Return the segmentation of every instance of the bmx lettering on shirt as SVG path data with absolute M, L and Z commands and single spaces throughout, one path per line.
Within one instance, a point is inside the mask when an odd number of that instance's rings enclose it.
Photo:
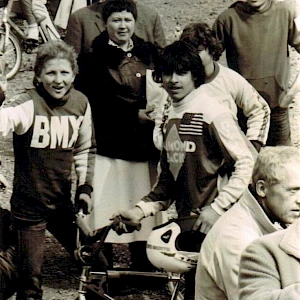
M 77 140 L 79 127 L 83 120 L 84 116 L 77 117 L 73 115 L 67 116 L 51 116 L 50 119 L 48 117 L 40 115 L 36 115 L 33 127 L 33 133 L 30 147 L 37 148 L 47 148 L 54 149 L 58 147 L 65 149 L 72 148 Z

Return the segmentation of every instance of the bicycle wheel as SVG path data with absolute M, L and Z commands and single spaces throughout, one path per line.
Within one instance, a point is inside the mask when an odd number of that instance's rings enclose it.
M 3 52 L 3 58 L 7 65 L 6 66 L 6 70 L 7 80 L 11 79 L 16 75 L 19 70 L 21 66 L 22 60 L 22 49 L 20 43 L 18 39 L 15 35 L 14 33 L 10 32 L 8 44 L 5 48 L 4 46 L 5 40 L 5 35 L 4 31 L 0 31 L 0 52 L 1 54 L 1 49 L 5 49 Z
M 173 299 L 176 300 L 182 300 L 184 299 L 185 285 L 185 281 L 184 277 L 181 277 L 179 282 L 173 281 L 168 281 L 168 287 L 169 291 L 173 297 L 173 295 L 175 291 L 176 285 L 178 282 L 178 290 L 176 298 Z

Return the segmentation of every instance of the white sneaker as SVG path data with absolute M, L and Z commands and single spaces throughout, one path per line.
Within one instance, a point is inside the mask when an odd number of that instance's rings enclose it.
M 39 32 L 37 24 L 36 26 L 29 25 L 28 28 L 27 38 L 29 39 L 38 40 L 39 36 Z

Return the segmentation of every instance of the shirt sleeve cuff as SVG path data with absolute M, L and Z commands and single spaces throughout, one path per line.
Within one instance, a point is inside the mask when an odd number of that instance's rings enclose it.
M 163 205 L 159 202 L 147 202 L 141 201 L 136 204 L 137 208 L 138 207 L 142 210 L 145 216 L 146 217 L 150 216 L 154 216 L 157 213 L 163 209 Z
M 222 215 L 227 211 L 225 210 L 219 206 L 216 202 L 212 202 L 214 203 L 211 203 L 211 206 L 214 211 L 220 215 Z

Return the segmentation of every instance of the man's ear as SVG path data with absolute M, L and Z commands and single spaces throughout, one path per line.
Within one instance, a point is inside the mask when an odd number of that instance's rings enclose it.
M 266 186 L 266 182 L 263 180 L 258 180 L 255 185 L 256 192 L 259 197 L 264 198 L 266 195 L 266 191 L 267 187 Z

